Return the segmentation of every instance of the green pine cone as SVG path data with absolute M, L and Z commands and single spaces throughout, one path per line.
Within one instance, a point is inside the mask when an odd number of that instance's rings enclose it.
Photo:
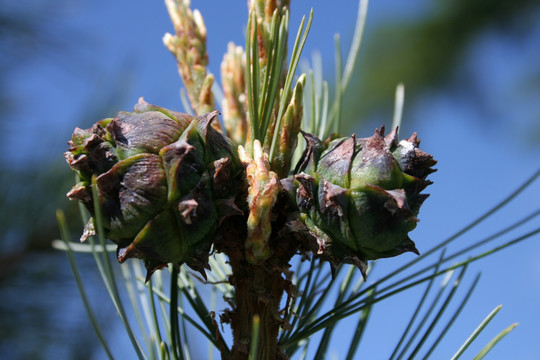
M 414 243 L 408 236 L 408 232 L 415 228 L 420 205 L 429 196 L 420 192 L 432 183 L 425 178 L 435 170 L 431 167 L 437 163 L 432 156 L 418 149 L 419 142 L 415 133 L 411 138 L 397 142 L 397 128 L 384 138 L 384 127 L 369 138 L 340 138 L 324 143 L 313 135 L 303 134 L 309 144 L 295 170 L 297 181 L 296 198 L 300 211 L 300 219 L 317 241 L 315 246 L 319 253 L 327 258 L 335 265 L 345 261 L 358 265 L 365 275 L 367 260 L 396 256 L 408 251 L 418 253 Z
M 229 140 L 209 124 L 217 118 L 217 111 L 196 117 L 172 111 L 148 104 L 141 98 L 135 107 L 133 113 L 121 112 L 113 119 L 105 119 L 98 122 L 89 130 L 75 129 L 66 158 L 67 162 L 80 178 L 80 182 L 67 195 L 70 199 L 81 201 L 94 217 L 91 185 L 93 176 L 96 182 L 105 235 L 118 245 L 117 256 L 120 263 L 131 257 L 144 259 L 149 275 L 170 263 L 179 264 L 185 263 L 204 275 L 204 268 L 208 268 L 208 254 L 213 236 L 220 221 L 225 217 L 239 211 L 234 204 L 243 168 Z

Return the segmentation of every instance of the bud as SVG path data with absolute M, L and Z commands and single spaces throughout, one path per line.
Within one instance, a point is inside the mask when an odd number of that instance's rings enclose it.
M 208 55 L 206 47 L 206 39 L 207 33 L 202 16 L 197 10 L 190 10 L 190 0 L 166 0 L 165 3 L 175 29 L 175 35 L 167 33 L 163 38 L 163 42 L 167 49 L 176 57 L 179 74 L 183 81 L 192 108 L 197 115 L 205 113 L 215 109 L 214 105 L 214 101 L 211 89 L 214 82 L 214 76 L 207 72 L 208 59 Z M 214 126 L 219 128 L 217 121 Z
M 292 158 L 296 148 L 303 114 L 303 90 L 305 86 L 306 75 L 302 74 L 297 81 L 290 100 L 283 115 L 278 135 L 277 147 L 274 154 L 271 167 L 276 171 L 280 178 L 284 178 L 288 176 L 290 170 Z M 270 140 L 275 127 L 270 127 L 272 134 L 267 135 Z
M 245 144 L 248 131 L 248 126 L 246 114 L 246 107 L 245 63 L 245 54 L 243 50 L 240 46 L 236 46 L 231 42 L 221 64 L 221 80 L 223 88 L 224 96 L 222 103 L 224 124 L 228 135 L 236 144 Z
M 263 152 L 260 142 L 255 139 L 253 149 L 253 157 L 252 159 L 242 146 L 239 146 L 239 155 L 246 168 L 246 174 L 249 185 L 247 202 L 249 207 L 249 216 L 247 222 L 247 228 L 248 232 L 245 247 L 247 260 L 254 264 L 261 262 L 270 257 L 271 253 L 269 244 L 269 240 L 272 230 L 271 223 L 273 206 L 276 202 L 277 196 L 281 188 L 279 183 L 277 174 L 269 169 L 268 155 Z

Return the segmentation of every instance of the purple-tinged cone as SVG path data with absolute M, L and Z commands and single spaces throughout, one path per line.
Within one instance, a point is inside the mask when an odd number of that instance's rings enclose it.
M 103 119 L 88 130 L 75 129 L 66 158 L 67 162 L 81 180 L 67 195 L 71 199 L 81 201 L 94 217 L 95 205 L 92 200 L 91 183 L 94 176 L 97 187 L 99 203 L 103 217 L 104 235 L 118 245 L 117 257 L 120 262 L 132 257 L 143 259 L 148 270 L 148 277 L 157 269 L 164 268 L 168 263 L 179 264 L 185 263 L 205 276 L 204 269 L 208 267 L 208 256 L 213 236 L 220 222 L 225 217 L 238 212 L 234 201 L 242 182 L 242 166 L 228 139 L 209 125 L 217 116 L 217 111 L 196 117 L 172 111 L 148 104 L 141 98 L 132 113 L 121 112 L 113 119 Z

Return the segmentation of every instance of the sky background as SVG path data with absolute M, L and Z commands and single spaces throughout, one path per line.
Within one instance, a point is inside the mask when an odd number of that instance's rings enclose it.
M 446 83 L 422 89 L 409 88 L 407 82 L 401 137 L 417 131 L 422 140 L 421 147 L 438 159 L 438 171 L 429 177 L 435 182 L 428 190 L 431 195 L 422 208 L 418 228 L 410 234 L 421 252 L 456 232 L 506 196 L 539 168 L 540 72 L 540 27 L 539 23 L 512 37 L 505 29 L 489 27 L 477 34 L 464 50 L 457 65 L 451 68 Z M 109 116 L 120 110 L 129 110 L 141 95 L 150 103 L 182 111 L 179 95 L 181 84 L 174 59 L 161 43 L 162 34 L 173 30 L 162 1 L 95 1 L 65 1 L 56 10 L 46 10 L 48 31 L 55 35 L 60 46 L 34 53 L 4 79 L 12 103 L 2 122 L 2 140 L 0 147 L 4 166 L 16 168 L 33 167 L 43 172 L 54 161 L 61 162 L 74 126 L 87 127 L 102 116 L 92 105 L 110 106 Z M 540 238 L 536 236 L 526 241 L 469 266 L 466 282 L 470 283 L 477 272 L 482 272 L 481 280 L 468 304 L 433 358 L 442 359 L 451 356 L 481 320 L 497 305 L 503 304 L 503 309 L 471 348 L 477 351 L 494 336 L 512 323 L 520 325 L 491 352 L 488 359 L 537 359 L 540 354 L 538 304 L 540 297 Z M 341 32 L 345 54 L 352 34 L 358 1 L 344 0 L 334 2 L 292 0 L 291 28 L 295 32 L 302 16 L 314 7 L 314 21 L 304 52 L 305 60 L 317 49 L 323 56 L 325 73 L 333 80 L 333 36 Z M 219 74 L 219 66 L 228 42 L 244 43 L 243 30 L 247 13 L 244 1 L 193 1 L 192 6 L 201 10 L 207 26 L 211 73 Z M 387 359 L 420 294 L 419 290 L 408 292 L 376 307 L 360 350 L 367 359 Z M 374 43 L 384 46 L 390 39 L 373 36 L 383 24 L 421 21 L 439 10 L 429 1 L 380 0 L 370 2 L 364 39 L 366 46 L 360 54 L 360 63 L 377 63 L 366 50 Z M 452 245 L 455 250 L 488 235 L 538 209 L 540 184 L 536 184 L 510 205 Z M 70 298 L 55 307 L 53 301 L 43 301 L 63 322 L 66 308 L 80 320 L 69 319 L 71 323 L 85 322 L 81 304 L 67 273 L 62 279 L 63 287 L 50 289 Z M 356 119 L 353 113 L 348 130 L 360 136 L 370 136 L 375 126 L 391 124 L 391 108 L 386 111 L 374 110 L 367 119 Z M 409 260 L 413 255 L 407 254 L 397 258 L 381 260 L 368 281 L 373 281 Z M 344 103 L 362 103 L 370 90 L 359 88 L 346 93 Z M 3 234 L 2 249 L 12 249 L 18 246 L 20 230 Z M 42 358 L 69 358 L 69 351 L 47 347 Z M 536 227 L 532 224 L 505 237 L 510 240 Z M 122 332 L 114 336 L 120 349 L 128 345 Z M 333 354 L 340 360 L 343 343 L 333 343 Z M 41 190 L 63 194 L 69 189 L 60 186 Z M 350 337 L 352 330 L 347 322 L 341 330 Z M 362 68 L 354 81 L 362 82 L 362 73 L 371 70 Z M 22 351 L 10 353 L 15 358 L 25 358 Z M 386 95 L 391 105 L 395 93 L 391 90 Z M 47 9 L 47 1 L 37 1 L 39 5 Z M 21 1 L 17 6 L 28 6 L 29 1 Z M 52 210 L 41 216 L 55 217 Z M 394 78 L 395 86 L 404 79 Z M 0 355 L 7 348 L 0 346 Z

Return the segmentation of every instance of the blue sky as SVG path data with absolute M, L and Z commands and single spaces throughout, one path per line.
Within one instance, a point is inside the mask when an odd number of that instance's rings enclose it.
M 506 41 L 495 31 L 483 34 L 473 42 L 455 76 L 463 87 L 474 83 L 487 101 L 489 112 L 455 88 L 427 93 L 412 104 L 408 104 L 406 95 L 402 137 L 418 130 L 422 148 L 436 156 L 439 171 L 430 177 L 436 183 L 429 188 L 431 195 L 421 210 L 419 226 L 411 235 L 420 251 L 452 234 L 499 201 L 539 168 L 538 149 L 527 136 L 533 118 L 539 119 L 538 84 L 532 75 L 539 70 L 537 60 L 540 56 L 540 25 L 522 41 Z M 109 82 L 116 71 L 136 70 L 122 108 L 129 109 L 141 95 L 149 102 L 180 110 L 179 91 L 181 84 L 174 59 L 161 43 L 162 34 L 172 30 L 164 5 L 158 1 L 98 1 L 68 4 L 59 18 L 50 20 L 73 30 L 69 35 L 70 47 L 67 55 L 54 54 L 22 68 L 12 85 L 22 104 L 19 120 L 7 129 L 9 135 L 4 146 L 11 160 L 22 159 L 37 163 L 46 158 L 61 157 L 72 129 L 88 119 L 77 112 L 86 105 L 89 98 L 97 98 L 116 85 Z M 536 359 L 540 351 L 538 332 L 540 285 L 539 236 L 480 261 L 470 267 L 468 281 L 480 270 L 482 274 L 480 283 L 462 315 L 434 358 L 446 358 L 453 353 L 484 316 L 498 304 L 503 304 L 503 309 L 478 340 L 475 350 L 513 322 L 521 324 L 490 353 L 489 359 Z M 291 29 L 296 29 L 303 14 L 308 14 L 311 6 L 315 8 L 314 22 L 305 51 L 305 57 L 318 48 L 327 59 L 324 64 L 326 73 L 333 74 L 333 33 L 342 33 L 345 50 L 355 21 L 357 1 L 343 0 L 339 2 L 292 0 Z M 207 25 L 211 72 L 219 75 L 219 65 L 229 40 L 243 45 L 243 30 L 246 16 L 245 1 L 193 1 L 193 6 L 200 9 Z M 386 350 L 375 344 L 401 331 L 400 322 L 408 319 L 411 304 L 416 304 L 416 292 L 395 299 L 375 311 L 362 351 L 370 359 L 385 359 Z M 379 21 L 420 17 L 431 11 L 426 1 L 415 1 L 406 6 L 396 0 L 381 0 L 370 3 L 365 38 L 369 39 L 370 31 Z M 538 207 L 540 188 L 538 183 L 501 215 L 494 216 L 480 229 L 458 241 L 456 248 L 514 221 Z M 399 258 L 380 261 L 376 269 L 382 274 L 407 261 L 410 254 Z M 41 150 L 31 156 L 27 152 L 13 151 L 15 144 L 25 147 L 38 146 Z M 532 81 L 532 92 L 522 88 L 524 78 Z M 371 135 L 372 129 L 354 129 L 361 136 Z M 28 131 L 29 135 L 23 139 L 14 137 L 20 131 Z M 490 112 L 496 118 L 491 122 L 481 118 Z M 339 356 L 340 343 L 335 343 L 335 352 Z M 406 123 L 415 119 L 414 128 Z M 393 346 L 397 340 L 388 341 Z

